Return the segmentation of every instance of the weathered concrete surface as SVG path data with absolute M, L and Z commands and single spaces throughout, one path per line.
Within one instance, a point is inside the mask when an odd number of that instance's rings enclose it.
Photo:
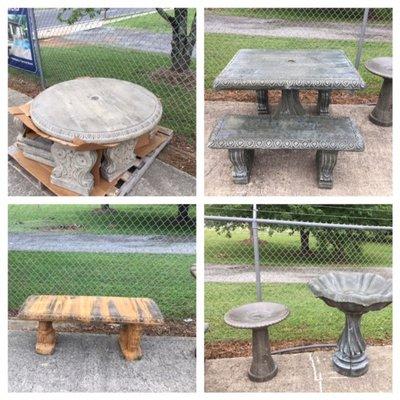
M 331 271 L 330 266 L 312 267 L 297 267 L 293 268 L 273 267 L 269 267 L 261 266 L 261 281 L 267 283 L 306 283 L 322 274 Z M 230 283 L 255 283 L 255 274 L 254 267 L 247 265 L 213 265 L 207 264 L 205 267 L 204 276 L 205 282 Z M 372 267 L 363 268 L 351 267 L 335 267 L 335 271 L 358 272 L 366 272 L 375 273 L 380 275 L 387 279 L 392 279 L 392 268 Z
M 124 235 L 99 235 L 87 233 L 34 232 L 32 233 L 9 233 L 8 249 L 12 251 L 44 251 L 67 252 L 108 253 L 135 253 L 158 254 L 196 254 L 196 242 L 195 238 L 182 237 L 152 236 Z
M 388 392 L 392 390 L 392 346 L 373 346 L 366 348 L 370 363 L 369 371 L 363 376 L 356 378 L 349 378 L 336 373 L 331 366 L 332 351 L 319 351 L 311 353 L 303 353 L 273 356 L 278 366 L 278 375 L 269 382 L 257 383 L 251 382 L 247 377 L 247 371 L 251 362 L 251 358 L 238 358 L 207 360 L 205 367 L 205 392 L 212 392 Z
M 196 178 L 174 167 L 159 160 L 155 160 L 154 162 L 142 177 L 138 185 L 129 192 L 127 196 L 194 196 L 196 193 Z M 12 167 L 8 167 L 8 192 L 10 196 L 38 196 L 49 195 L 46 191 L 39 189 L 35 186 L 35 179 L 28 176 L 28 179 Z M 23 104 L 30 100 L 31 98 L 23 94 L 12 89 L 8 89 L 9 106 L 13 106 Z M 8 142 L 11 146 L 16 140 L 18 132 L 13 122 L 13 117 L 8 114 Z
M 361 19 L 359 23 L 333 22 L 325 21 L 321 22 L 307 21 L 303 20 L 294 21 L 279 19 L 253 18 L 249 17 L 219 15 L 211 12 L 205 12 L 205 33 L 221 33 L 239 35 L 246 35 L 272 37 L 315 39 L 342 40 L 356 40 L 360 31 Z M 390 25 L 384 26 L 375 26 L 368 24 L 366 32 L 366 40 L 376 42 L 378 41 L 387 42 L 392 42 L 392 28 Z
M 228 159 L 227 150 L 213 150 L 205 147 L 205 194 L 215 196 L 227 195 L 244 196 L 288 195 L 295 196 L 305 195 L 331 196 L 335 195 L 352 196 L 388 196 L 392 194 L 392 129 L 380 127 L 373 124 L 367 118 L 373 107 L 360 105 L 332 105 L 331 109 L 334 116 L 350 116 L 361 130 L 365 141 L 365 151 L 361 153 L 349 152 L 339 152 L 338 160 L 334 172 L 334 185 L 332 190 L 318 189 L 316 180 L 315 151 L 278 150 L 262 151 L 255 151 L 255 160 L 249 184 L 245 185 L 238 185 L 233 183 L 231 175 L 231 164 Z M 241 114 L 256 115 L 257 109 L 256 103 L 211 101 L 205 103 L 205 143 L 209 142 L 208 138 L 218 119 L 225 114 Z
M 55 353 L 51 356 L 43 356 L 35 353 L 36 336 L 34 332 L 24 332 L 10 331 L 8 354 L 9 392 L 59 392 L 63 391 L 82 392 L 191 392 L 195 391 L 195 359 L 194 355 L 195 339 L 178 337 L 143 337 L 142 344 L 143 357 L 140 361 L 129 362 L 124 359 L 119 349 L 116 335 L 67 333 L 59 334 Z

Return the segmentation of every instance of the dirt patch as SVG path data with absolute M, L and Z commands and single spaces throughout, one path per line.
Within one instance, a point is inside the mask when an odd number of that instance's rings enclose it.
M 42 47 L 63 48 L 70 48 L 75 47 L 80 44 L 84 46 L 85 42 L 80 43 L 74 42 L 73 43 L 60 37 L 52 37 L 54 38 L 50 38 L 42 39 L 40 41 L 40 46 Z
M 40 83 L 28 78 L 25 78 L 21 76 L 9 75 L 8 82 L 8 87 L 19 92 L 23 93 L 28 96 L 33 98 L 37 96 L 42 90 Z
M 205 345 L 205 358 L 208 359 L 229 358 L 244 357 L 252 357 L 252 347 L 250 341 L 239 340 L 237 341 L 230 341 L 207 343 Z M 321 342 L 314 341 L 294 340 L 274 342 L 271 345 L 271 351 L 286 349 L 301 346 L 319 344 L 335 344 L 336 342 L 319 341 Z M 385 340 L 366 340 L 368 345 L 389 345 L 393 342 L 389 339 Z M 318 351 L 322 348 L 316 348 L 314 349 L 309 349 L 306 351 Z
M 169 84 L 173 86 L 182 86 L 188 90 L 195 89 L 196 87 L 196 77 L 195 72 L 189 70 L 181 72 L 174 71 L 170 69 L 160 68 L 150 73 L 150 78 L 153 82 L 158 83 L 162 82 Z
M 227 101 L 250 102 L 257 102 L 255 91 L 232 90 L 224 91 L 220 91 L 206 90 L 205 95 L 205 101 Z M 331 104 L 354 104 L 375 105 L 378 99 L 378 95 L 373 94 L 367 95 L 361 94 L 355 95 L 347 91 L 335 91 L 332 93 Z M 300 99 L 303 104 L 316 104 L 318 93 L 317 91 L 300 91 Z M 269 100 L 270 104 L 278 104 L 282 93 L 278 90 L 269 90 Z
M 174 134 L 174 135 L 169 145 L 159 154 L 158 159 L 183 171 L 193 176 L 196 176 L 196 149 L 194 144 L 189 143 L 185 137 L 178 135 Z

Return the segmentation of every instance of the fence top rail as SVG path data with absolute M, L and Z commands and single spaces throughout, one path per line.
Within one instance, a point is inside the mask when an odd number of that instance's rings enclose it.
M 266 219 L 256 218 L 255 221 L 260 224 L 264 224 L 290 226 L 297 226 L 322 228 L 343 229 L 364 230 L 387 231 L 392 231 L 392 226 L 379 226 L 367 225 L 345 224 L 332 223 L 316 222 L 294 221 L 286 220 Z M 205 220 L 221 221 L 228 222 L 236 222 L 251 223 L 255 220 L 253 218 L 239 217 L 217 216 L 204 216 Z

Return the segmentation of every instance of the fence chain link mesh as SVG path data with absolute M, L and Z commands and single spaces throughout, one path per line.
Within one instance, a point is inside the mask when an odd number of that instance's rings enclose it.
M 105 296 L 151 297 L 158 304 L 166 320 L 194 327 L 190 322 L 195 320 L 195 280 L 190 271 L 195 261 L 196 242 L 195 217 L 195 206 L 177 205 L 114 205 L 110 206 L 90 205 L 9 205 L 9 309 L 13 315 L 29 295 L 36 294 L 98 295 Z
M 286 304 L 292 311 L 292 320 L 278 325 L 272 329 L 272 339 L 316 341 L 317 332 L 326 332 L 326 320 L 317 318 L 318 311 L 330 313 L 331 317 L 341 323 L 340 313 L 331 312 L 321 301 L 314 298 L 306 284 L 313 278 L 324 273 L 339 271 L 366 272 L 376 273 L 389 279 L 392 277 L 392 220 L 385 215 L 381 219 L 378 212 L 370 219 L 357 218 L 357 211 L 350 217 L 343 217 L 341 206 L 332 206 L 332 212 L 326 221 L 334 224 L 323 226 L 307 227 L 307 222 L 321 221 L 317 212 L 304 213 L 300 222 L 290 221 L 258 222 L 258 236 L 262 300 Z M 205 321 L 209 324 L 210 328 L 206 335 L 206 342 L 250 339 L 249 331 L 230 328 L 224 322 L 224 315 L 232 308 L 257 301 L 256 273 L 251 221 L 252 213 L 252 205 L 235 206 L 207 205 L 205 215 Z M 268 206 L 259 206 L 258 218 L 264 219 L 268 218 Z M 281 215 L 282 220 L 289 220 L 290 212 L 284 211 L 280 214 L 274 207 L 274 217 Z M 218 216 L 231 217 L 233 221 L 217 221 Z M 332 339 L 336 339 L 336 332 L 331 329 L 326 333 Z M 249 218 L 249 222 L 234 221 L 236 217 Z M 360 225 L 370 226 L 363 229 L 355 229 Z M 376 313 L 377 318 L 387 318 Z M 352 220 L 356 225 L 351 229 Z M 372 226 L 378 222 L 381 226 Z
M 378 95 L 382 80 L 367 71 L 364 66 L 365 61 L 372 58 L 392 55 L 392 9 L 386 8 L 375 8 L 367 9 L 368 17 L 364 35 L 362 27 L 365 9 L 361 8 L 249 8 L 221 9 L 215 8 L 205 10 L 205 78 L 206 100 L 254 101 L 251 96 L 256 95 L 239 91 L 225 91 L 216 93 L 212 89 L 213 82 L 216 77 L 228 63 L 239 49 L 248 48 L 289 49 L 343 49 L 352 63 L 356 63 L 358 50 L 362 53 L 358 68 L 361 75 L 368 85 L 367 89 L 359 93 L 351 94 L 347 101 L 354 101 L 355 95 Z M 333 99 L 342 102 L 346 99 L 337 97 Z
M 42 65 L 46 87 L 60 82 L 86 76 L 115 78 L 130 81 L 145 87 L 159 97 L 163 105 L 163 117 L 161 124 L 183 135 L 191 141 L 195 140 L 195 91 L 196 87 L 195 72 L 196 59 L 195 46 L 195 9 L 160 9 L 160 14 L 153 8 L 141 9 L 137 8 L 79 9 L 35 8 L 34 13 L 37 29 Z M 22 73 L 10 68 L 11 75 L 21 77 Z M 177 34 L 172 36 L 173 27 Z M 29 79 L 26 73 L 23 77 Z

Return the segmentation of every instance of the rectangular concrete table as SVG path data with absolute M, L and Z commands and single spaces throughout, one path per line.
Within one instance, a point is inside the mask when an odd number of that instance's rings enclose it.
M 140 344 L 142 327 L 152 325 L 163 324 L 163 317 L 157 305 L 152 299 L 144 298 L 111 297 L 101 296 L 78 296 L 56 295 L 31 295 L 24 303 L 18 315 L 20 319 L 39 321 L 36 349 L 37 353 L 47 355 L 53 353 L 56 342 L 55 333 L 52 322 L 111 323 L 123 324 L 120 331 L 119 342 L 122 353 L 127 360 L 140 359 L 142 354 Z
M 229 63 L 214 81 L 214 88 L 218 90 L 256 90 L 259 114 L 269 114 L 268 91 L 277 89 L 282 91 L 281 102 L 273 116 L 278 118 L 282 115 L 302 115 L 306 113 L 299 100 L 299 90 L 318 90 L 317 112 L 321 115 L 328 115 L 330 100 L 332 90 L 358 90 L 367 87 L 357 71 L 342 50 L 280 50 L 258 49 L 240 49 Z

